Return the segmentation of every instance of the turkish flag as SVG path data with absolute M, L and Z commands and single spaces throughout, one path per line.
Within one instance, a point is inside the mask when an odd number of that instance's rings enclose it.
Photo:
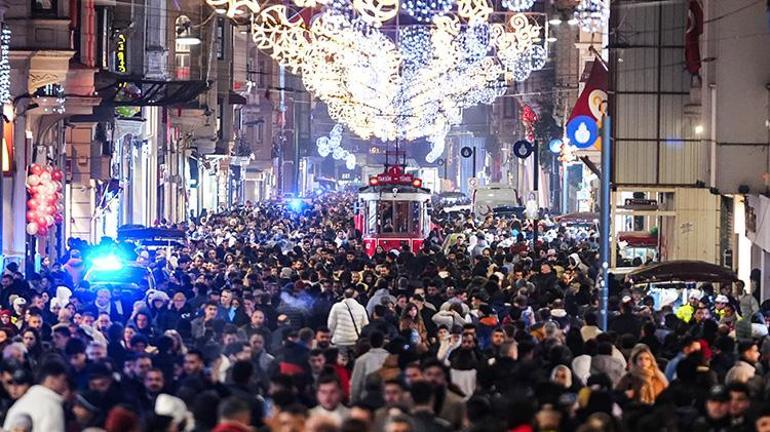
M 694 75 L 698 75 L 701 67 L 701 57 L 699 45 L 699 40 L 700 36 L 703 32 L 703 10 L 701 0 L 688 0 L 688 9 L 687 24 L 685 36 L 685 61 L 687 71 Z
M 603 114 L 607 107 L 606 107 L 609 78 L 608 70 L 605 63 L 601 59 L 597 57 L 593 62 L 590 73 L 585 81 L 584 87 L 577 100 L 569 118 L 569 122 L 576 117 L 583 115 L 591 117 L 595 119 L 598 127 L 601 127 Z M 599 137 L 590 149 L 597 150 L 601 150 L 601 137 Z
M 584 87 L 575 104 L 571 113 L 569 120 L 581 115 L 590 116 L 600 122 L 602 114 L 606 108 L 604 104 L 607 100 L 607 93 L 609 77 L 607 67 L 600 59 L 596 58 L 593 62 L 591 70 L 585 82 Z

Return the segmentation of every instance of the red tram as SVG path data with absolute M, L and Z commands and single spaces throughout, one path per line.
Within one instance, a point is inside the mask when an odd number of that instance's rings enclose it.
M 365 251 L 371 257 L 380 245 L 386 252 L 401 248 L 402 244 L 406 244 L 414 251 L 421 249 L 424 241 L 430 232 L 431 222 L 429 213 L 431 194 L 430 190 L 422 187 L 422 180 L 404 172 L 403 166 L 387 165 L 384 172 L 369 179 L 368 185 L 359 189 L 355 215 L 355 226 L 362 234 Z

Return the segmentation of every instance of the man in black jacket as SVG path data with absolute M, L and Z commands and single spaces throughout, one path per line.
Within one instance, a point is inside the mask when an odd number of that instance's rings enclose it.
M 613 319 L 609 324 L 609 330 L 613 331 L 619 335 L 630 334 L 634 336 L 637 341 L 640 337 L 641 323 L 640 319 L 635 315 L 633 313 L 633 304 L 630 296 L 624 296 L 620 309 L 621 313 Z

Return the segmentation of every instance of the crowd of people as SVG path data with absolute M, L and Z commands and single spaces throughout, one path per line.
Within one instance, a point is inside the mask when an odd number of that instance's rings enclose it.
M 297 208 L 278 201 L 251 203 L 175 226 L 188 234 L 186 244 L 153 250 L 106 240 L 96 246 L 73 240 L 61 261 L 44 259 L 38 272 L 24 275 L 14 263 L 7 266 L 0 279 L 0 374 L 2 381 L 0 420 L 4 431 L 215 432 L 268 431 L 274 432 L 609 431 L 770 431 L 770 381 L 765 377 L 770 355 L 766 316 L 770 318 L 770 305 L 758 303 L 752 294 L 757 282 L 701 286 L 688 292 L 686 303 L 659 304 L 642 290 L 611 279 L 608 329 L 600 329 L 596 234 L 589 229 L 577 235 L 566 227 L 544 224 L 536 246 L 528 238 L 533 226 L 512 217 L 475 220 L 469 216 L 440 219 L 421 250 L 400 249 L 367 255 L 352 222 L 352 196 L 330 193 Z M 89 283 L 85 275 L 97 255 L 107 251 L 151 270 L 156 285 L 134 298 L 117 289 Z M 443 241 L 451 234 L 456 235 L 449 246 Z

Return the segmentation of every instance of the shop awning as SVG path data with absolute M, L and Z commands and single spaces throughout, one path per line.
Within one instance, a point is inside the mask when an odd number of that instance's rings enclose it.
M 231 91 L 230 91 L 228 95 L 228 103 L 231 105 L 247 105 L 248 101 L 245 97 L 235 92 Z
M 646 247 L 658 247 L 658 240 L 657 236 L 651 235 L 648 233 L 620 233 L 618 236 L 618 241 L 627 243 L 628 248 L 629 247 L 641 248 Z
M 145 79 L 141 77 L 122 76 L 113 74 L 99 76 L 99 82 L 105 85 L 97 91 L 104 104 L 115 106 L 134 106 L 138 107 L 147 106 L 181 106 L 194 100 L 209 88 L 210 83 L 202 80 L 173 80 L 169 81 Z
M 728 268 L 702 261 L 680 260 L 674 260 L 650 265 L 633 271 L 627 274 L 626 278 L 636 284 L 650 283 L 671 282 L 733 282 L 738 280 L 737 275 L 733 271 Z

